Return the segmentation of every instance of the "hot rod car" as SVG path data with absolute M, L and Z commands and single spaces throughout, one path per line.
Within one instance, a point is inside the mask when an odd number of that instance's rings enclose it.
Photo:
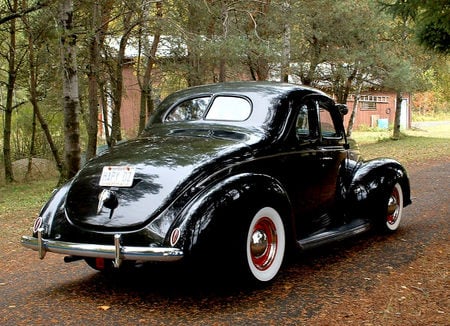
M 22 236 L 21 245 L 37 251 L 41 259 L 49 252 L 64 254 L 66 262 L 83 259 L 94 269 L 108 271 L 128 265 L 156 262 L 190 261 L 202 264 L 218 264 L 222 269 L 230 268 L 258 282 L 268 282 L 277 275 L 287 252 L 314 247 L 353 236 L 373 228 L 390 232 L 399 228 L 403 207 L 411 203 L 409 181 L 406 171 L 397 161 L 386 158 L 363 161 L 354 142 L 346 137 L 342 120 L 347 109 L 316 89 L 289 84 L 266 82 L 233 82 L 192 87 L 174 93 L 162 101 L 143 133 L 137 138 L 118 145 L 88 162 L 73 179 L 56 191 L 42 209 L 34 224 L 32 236 Z

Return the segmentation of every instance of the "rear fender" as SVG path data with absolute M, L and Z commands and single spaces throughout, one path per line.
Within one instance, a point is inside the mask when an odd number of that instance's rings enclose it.
M 290 202 L 286 192 L 277 180 L 267 175 L 244 173 L 223 180 L 199 194 L 183 211 L 172 226 L 168 233 L 169 242 L 176 228 L 179 232 L 180 237 L 177 243 L 170 242 L 172 246 L 182 248 L 186 255 L 192 254 L 192 251 L 204 247 L 212 246 L 211 239 L 219 241 L 213 237 L 218 234 L 227 234 L 226 228 L 238 227 L 239 219 L 244 218 L 249 209 L 256 204 L 264 207 L 269 199 L 271 205 L 276 205 L 288 229 L 295 230 L 288 223 L 292 223 L 292 211 Z
M 354 214 L 361 216 L 377 217 L 385 209 L 384 205 L 395 184 L 399 183 L 402 187 L 404 199 L 404 207 L 411 203 L 409 179 L 406 171 L 400 163 L 392 159 L 386 159 L 382 158 L 360 163 L 355 170 L 347 195 L 347 199 Z
M 54 228 L 61 223 L 61 220 L 65 220 L 64 209 L 64 204 L 67 192 L 72 182 L 68 182 L 53 192 L 51 198 L 47 202 L 42 208 L 36 221 L 33 228 L 33 236 L 37 237 L 37 229 L 42 229 L 45 237 L 50 237 L 54 232 Z

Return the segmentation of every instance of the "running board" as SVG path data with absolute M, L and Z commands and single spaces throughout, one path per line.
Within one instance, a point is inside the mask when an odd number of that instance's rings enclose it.
M 325 231 L 303 239 L 297 241 L 298 245 L 303 249 L 309 249 L 323 245 L 328 243 L 345 239 L 367 231 L 373 226 L 366 220 L 360 219 L 356 219 L 350 223 L 336 228 Z

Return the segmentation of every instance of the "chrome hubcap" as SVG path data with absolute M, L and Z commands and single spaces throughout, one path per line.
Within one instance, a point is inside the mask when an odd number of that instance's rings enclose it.
M 256 230 L 253 234 L 251 238 L 251 250 L 252 256 L 257 257 L 261 257 L 266 251 L 268 247 L 268 243 L 267 236 L 262 230 Z

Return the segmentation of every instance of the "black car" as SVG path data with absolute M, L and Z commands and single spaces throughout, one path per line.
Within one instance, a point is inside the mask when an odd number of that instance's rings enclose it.
M 236 82 L 207 85 L 185 89 L 168 96 L 159 106 L 145 130 L 138 138 L 116 146 L 88 162 L 71 181 L 56 191 L 41 211 L 34 225 L 33 236 L 22 236 L 22 245 L 37 251 L 42 260 L 47 251 L 66 255 L 65 261 L 84 259 L 92 268 L 108 271 L 128 265 L 156 262 L 186 261 L 240 271 L 241 275 L 260 282 L 270 281 L 276 276 L 289 249 L 306 249 L 359 234 L 375 227 L 388 232 L 394 231 L 399 227 L 403 207 L 411 203 L 409 181 L 405 169 L 395 160 L 383 158 L 362 162 L 354 143 L 346 138 L 343 123 L 346 107 L 335 103 L 330 97 L 315 89 L 289 84 L 265 82 Z

